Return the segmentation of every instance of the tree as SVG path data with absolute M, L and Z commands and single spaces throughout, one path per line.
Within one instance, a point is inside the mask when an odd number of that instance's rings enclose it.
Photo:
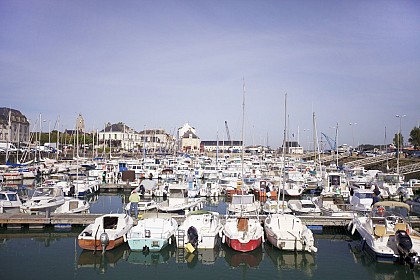
M 395 147 L 399 148 L 403 147 L 403 137 L 401 133 L 397 133 L 394 135 L 393 142 L 395 146 Z
M 420 148 L 420 127 L 415 127 L 411 130 L 410 135 L 410 137 L 408 141 L 413 145 L 415 149 L 416 149 Z

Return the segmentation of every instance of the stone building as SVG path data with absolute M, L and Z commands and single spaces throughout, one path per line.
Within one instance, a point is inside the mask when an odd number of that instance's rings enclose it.
M 29 127 L 29 122 L 26 117 L 18 110 L 2 107 L 0 109 L 0 142 L 9 142 L 17 144 L 22 143 L 29 143 L 30 138 Z

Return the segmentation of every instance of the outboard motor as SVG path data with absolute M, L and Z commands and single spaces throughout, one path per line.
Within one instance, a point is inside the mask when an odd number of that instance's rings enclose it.
M 109 243 L 109 237 L 107 233 L 106 232 L 102 232 L 104 233 L 101 233 L 100 238 L 100 242 L 102 246 L 102 253 L 104 254 Z
M 414 268 L 414 265 L 419 262 L 419 257 L 418 257 L 416 252 L 412 251 L 412 247 L 413 247 L 411 238 L 407 232 L 403 230 L 397 230 L 395 234 L 395 238 L 398 251 L 400 256 L 400 260 L 404 263 L 405 263 L 409 264 L 410 268 Z
M 192 226 L 188 228 L 187 233 L 189 243 L 190 243 L 196 248 L 198 244 L 198 233 L 197 229 L 193 226 Z

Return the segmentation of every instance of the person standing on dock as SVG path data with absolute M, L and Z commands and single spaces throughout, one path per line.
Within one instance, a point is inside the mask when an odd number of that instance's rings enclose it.
M 140 202 L 140 197 L 137 191 L 135 190 L 134 189 L 129 197 L 130 206 L 129 215 L 131 216 L 133 211 L 134 211 L 135 219 L 139 218 L 138 217 L 138 202 Z

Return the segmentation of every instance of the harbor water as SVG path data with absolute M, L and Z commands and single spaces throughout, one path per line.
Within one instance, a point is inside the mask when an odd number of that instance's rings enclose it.
M 77 244 L 77 236 L 84 227 L 74 227 L 65 229 L 48 228 L 41 230 L 30 230 L 24 228 L 20 230 L 0 230 L 0 264 L 2 268 L 1 279 L 58 279 L 62 280 L 75 279 L 203 279 L 420 279 L 420 268 L 411 269 L 406 265 L 377 263 L 370 255 L 362 250 L 360 237 L 351 235 L 344 229 L 326 229 L 314 235 L 318 253 L 283 252 L 264 243 L 263 247 L 252 252 L 242 253 L 234 251 L 222 244 L 215 250 L 200 250 L 190 255 L 184 250 L 175 248 L 174 244 L 157 253 L 131 252 L 126 244 L 104 254 L 80 249 Z M 91 213 L 122 212 L 126 196 L 123 192 L 122 193 L 102 194 L 91 198 Z M 209 201 L 205 204 L 206 209 L 224 213 L 226 206 L 223 200 Z

